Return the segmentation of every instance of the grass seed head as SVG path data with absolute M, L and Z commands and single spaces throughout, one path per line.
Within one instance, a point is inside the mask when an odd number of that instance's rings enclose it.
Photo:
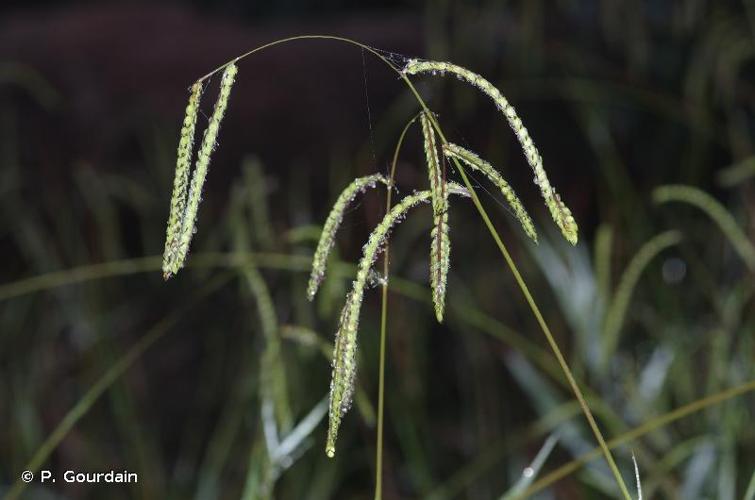
M 326 220 L 314 254 L 312 268 L 307 290 L 307 297 L 311 302 L 325 276 L 328 257 L 334 244 L 337 231 L 341 224 L 346 210 L 356 196 L 367 189 L 373 187 L 379 182 L 389 186 L 391 182 L 381 174 L 376 174 L 356 179 L 342 191 L 332 208 Z
M 425 154 L 432 196 L 433 216 L 433 227 L 431 231 L 430 278 L 434 307 L 438 323 L 443 321 L 447 279 L 450 266 L 450 244 L 448 220 L 448 190 L 439 159 L 435 134 L 431 120 L 426 112 L 422 112 L 421 119 Z
M 175 274 L 182 268 L 195 230 L 196 219 L 202 191 L 212 154 L 215 149 L 220 126 L 226 110 L 237 70 L 234 62 L 225 67 L 221 78 L 219 94 L 200 146 L 188 190 L 186 195 L 186 181 L 188 177 L 188 167 L 191 161 L 191 143 L 193 138 L 201 84 L 195 84 L 190 100 L 179 146 L 179 155 L 177 166 L 174 191 L 168 227 L 163 272 L 166 279 Z
M 351 407 L 357 366 L 356 361 L 357 336 L 361 306 L 374 263 L 384 246 L 392 228 L 403 221 L 408 211 L 419 204 L 430 201 L 432 197 L 431 191 L 422 191 L 406 196 L 390 210 L 372 232 L 363 248 L 363 253 L 358 265 L 357 274 L 351 291 L 347 296 L 340 318 L 335 343 L 332 364 L 333 368 L 330 388 L 329 423 L 325 454 L 332 458 L 335 454 L 335 444 L 339 427 L 343 417 Z M 449 183 L 448 188 L 449 193 L 462 196 L 469 196 L 468 190 L 454 183 Z
M 491 165 L 472 152 L 460 146 L 451 143 L 444 146 L 443 151 L 446 156 L 452 158 L 456 158 L 474 170 L 480 171 L 494 184 L 500 189 L 526 234 L 537 244 L 537 234 L 533 223 L 529 215 L 515 192 L 496 169 Z
M 534 173 L 534 182 L 539 188 L 549 212 L 565 238 L 572 244 L 576 244 L 578 239 L 578 230 L 577 225 L 569 210 L 561 200 L 549 181 L 543 165 L 542 158 L 527 130 L 514 108 L 495 86 L 481 76 L 462 67 L 446 62 L 426 61 L 411 59 L 403 69 L 404 74 L 413 75 L 423 73 L 427 73 L 444 75 L 449 73 L 466 82 L 476 87 L 491 98 L 499 110 L 503 113 L 521 146 L 525 157 Z
M 163 259 L 163 272 L 166 279 L 170 276 L 178 247 L 183 216 L 185 210 L 190 169 L 191 165 L 196 124 L 203 85 L 198 81 L 192 87 L 182 126 L 177 154 L 177 158 L 173 189 L 170 208 Z

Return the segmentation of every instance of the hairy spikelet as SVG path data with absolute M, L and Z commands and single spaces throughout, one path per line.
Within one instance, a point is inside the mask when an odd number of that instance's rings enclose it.
M 186 204 L 187 192 L 197 118 L 203 85 L 198 81 L 191 88 L 191 92 L 185 113 L 185 117 L 182 126 L 179 144 L 178 148 L 173 190 L 170 208 L 163 259 L 163 270 L 167 278 L 170 273 L 178 248 L 181 227 Z
M 300 325 L 284 325 L 281 329 L 281 337 L 301 345 L 315 348 L 328 360 L 332 359 L 334 348 L 333 344 L 321 337 L 318 333 L 307 327 Z M 370 400 L 364 390 L 355 386 L 354 403 L 363 421 L 369 425 L 373 425 L 375 420 L 375 411 L 371 404 Z
M 462 161 L 472 169 L 482 172 L 492 182 L 499 188 L 513 211 L 515 216 L 519 221 L 526 234 L 537 244 L 537 234 L 532 221 L 521 202 L 514 191 L 497 170 L 488 163 L 472 152 L 455 144 L 446 144 L 443 149 L 445 155 Z
M 447 278 L 450 267 L 450 242 L 448 226 L 448 211 L 442 213 L 441 217 L 436 222 L 431 230 L 430 272 L 432 296 L 437 321 L 442 322 L 444 317 L 445 299 L 447 284 Z
M 423 61 L 412 58 L 404 68 L 403 72 L 410 75 L 422 73 L 442 74 L 450 73 L 462 80 L 476 87 L 491 98 L 499 110 L 503 113 L 521 145 L 526 158 L 535 175 L 534 182 L 540 189 L 545 202 L 554 220 L 567 240 L 573 244 L 577 244 L 578 234 L 578 229 L 575 221 L 571 213 L 550 183 L 543 166 L 542 158 L 531 138 L 514 108 L 495 86 L 479 75 L 459 66 L 445 62 Z
M 313 263 L 307 290 L 307 296 L 309 300 L 313 299 L 325 275 L 328 257 L 335 241 L 335 235 L 343 219 L 344 213 L 352 200 L 361 192 L 373 187 L 379 182 L 389 186 L 391 182 L 381 174 L 375 174 L 356 179 L 342 191 L 332 208 L 327 218 L 313 257 Z
M 443 320 L 448 271 L 450 266 L 450 244 L 448 220 L 448 192 L 438 155 L 436 140 L 431 121 L 425 112 L 421 116 L 421 122 L 424 141 L 424 147 L 432 196 L 433 216 L 433 227 L 431 231 L 430 277 L 433 300 L 436 316 L 439 323 Z
M 184 263 L 195 228 L 195 223 L 202 192 L 212 154 L 215 148 L 220 127 L 228 102 L 237 71 L 237 66 L 232 63 L 225 67 L 221 78 L 219 94 L 200 146 L 185 201 L 186 202 L 178 202 L 179 209 L 183 203 L 184 209 L 180 215 L 179 228 L 176 243 L 170 245 L 170 255 L 166 256 L 163 272 L 166 279 L 180 270 Z M 179 190 L 179 194 L 185 192 L 185 186 Z M 189 155 L 190 162 L 190 150 L 185 150 Z M 188 171 L 179 175 L 188 175 Z
M 402 221 L 409 209 L 421 203 L 430 201 L 432 195 L 431 191 L 421 191 L 405 197 L 389 211 L 380 223 L 373 231 L 363 249 L 363 254 L 358 267 L 352 290 L 348 295 L 341 314 L 334 348 L 332 377 L 330 389 L 329 416 L 329 425 L 326 446 L 326 454 L 330 457 L 335 456 L 335 444 L 339 427 L 343 417 L 350 408 L 352 401 L 356 371 L 357 332 L 362 301 L 372 267 L 384 245 L 392 227 Z M 449 183 L 448 188 L 449 193 L 464 196 L 470 195 L 466 189 L 454 183 Z

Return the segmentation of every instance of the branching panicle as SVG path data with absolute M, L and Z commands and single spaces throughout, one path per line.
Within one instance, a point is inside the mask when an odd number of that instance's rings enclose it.
M 561 200 L 549 181 L 543 166 L 542 158 L 513 106 L 508 101 L 495 86 L 481 76 L 462 67 L 445 62 L 426 61 L 411 59 L 404 68 L 403 73 L 411 75 L 422 73 L 442 74 L 450 73 L 462 80 L 476 87 L 491 98 L 499 110 L 503 113 L 521 145 L 525 156 L 535 175 L 534 182 L 540 189 L 545 202 L 554 220 L 567 240 L 572 244 L 576 244 L 578 237 L 578 229 L 569 209 Z
M 337 199 L 330 212 L 323 227 L 323 230 L 313 257 L 313 264 L 307 290 L 307 296 L 309 300 L 313 299 L 325 275 L 328 257 L 335 241 L 335 235 L 343 219 L 345 211 L 356 195 L 375 186 L 379 181 L 389 187 L 391 182 L 381 174 L 372 175 L 355 179 L 348 187 L 344 189 Z
M 443 319 L 448 272 L 450 265 L 450 244 L 448 220 L 448 192 L 438 155 L 435 133 L 431 122 L 426 113 L 422 113 L 421 120 L 425 153 L 432 196 L 433 216 L 433 227 L 431 231 L 430 277 L 433 301 L 437 320 L 442 323 Z
M 538 307 L 505 246 L 477 196 L 460 162 L 486 174 L 501 190 L 529 236 L 536 240 L 534 226 L 516 195 L 499 173 L 473 153 L 448 143 L 440 127 L 417 90 L 407 75 L 428 72 L 435 74 L 448 72 L 475 86 L 492 98 L 509 123 L 522 147 L 550 212 L 566 239 L 575 245 L 577 241 L 577 226 L 569 210 L 549 183 L 538 151 L 514 109 L 495 87 L 482 77 L 454 64 L 411 60 L 401 70 L 401 61 L 362 43 L 346 38 L 328 35 L 301 35 L 277 40 L 248 51 L 200 78 L 193 88 L 179 147 L 176 178 L 167 234 L 163 271 L 166 278 L 177 272 L 183 265 L 192 237 L 203 185 L 236 72 L 237 61 L 269 47 L 297 40 L 314 39 L 335 40 L 354 45 L 376 56 L 399 74 L 424 110 L 422 121 L 431 190 L 412 193 L 392 208 L 370 235 L 357 268 L 357 274 L 342 310 L 334 348 L 326 454 L 333 458 L 338 429 L 344 414 L 349 410 L 354 392 L 358 323 L 364 292 L 375 275 L 372 271 L 377 256 L 385 246 L 390 229 L 400 222 L 411 207 L 432 200 L 434 221 L 432 233 L 431 272 L 436 315 L 442 321 L 449 252 L 448 223 L 448 194 L 470 197 L 507 263 L 561 366 L 625 498 L 630 497 L 608 447 L 574 378 Z M 328 254 L 348 203 L 364 186 L 358 186 L 348 195 L 341 195 L 327 220 L 316 252 L 307 295 L 312 298 L 324 276 Z M 203 138 L 190 182 L 189 177 L 194 133 L 202 82 L 223 70 L 219 97 Z M 466 187 L 445 180 L 445 171 L 438 158 L 435 131 L 443 144 L 443 152 L 458 167 Z M 387 287 L 383 286 L 380 398 L 378 441 L 382 443 L 383 369 Z M 380 498 L 382 448 L 380 444 L 377 448 L 377 477 L 376 498 Z M 391 183 L 380 175 L 371 182 Z
M 537 234 L 533 222 L 519 199 L 514 191 L 497 170 L 474 153 L 460 146 L 451 143 L 444 146 L 443 151 L 446 156 L 458 159 L 473 169 L 481 172 L 500 189 L 521 225 L 527 235 L 537 244 Z

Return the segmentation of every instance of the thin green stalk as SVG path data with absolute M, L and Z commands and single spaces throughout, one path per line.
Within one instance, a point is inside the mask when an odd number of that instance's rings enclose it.
M 472 192 L 473 201 L 501 252 L 517 282 L 540 326 L 579 403 L 604 455 L 622 493 L 627 500 L 632 499 L 609 449 L 586 401 L 556 341 L 551 332 L 518 269 L 477 197 L 476 193 Z M 463 170 L 459 171 L 465 183 L 470 187 L 470 183 Z
M 222 70 L 227 66 L 235 63 L 253 54 L 274 46 L 290 42 L 296 41 L 317 39 L 322 40 L 331 40 L 345 43 L 359 47 L 376 56 L 392 69 L 396 71 L 400 74 L 399 68 L 395 66 L 376 49 L 367 45 L 348 38 L 330 35 L 299 35 L 273 41 L 253 49 L 221 65 L 208 73 L 197 80 L 197 82 L 201 82 Z
M 545 336 L 575 395 L 596 438 L 621 491 L 626 500 L 632 499 L 610 451 L 577 383 L 562 353 L 518 269 L 481 203 L 460 162 L 455 158 L 451 158 L 471 196 L 474 204 L 505 260 Z M 375 50 L 369 47 L 365 49 L 374 54 L 397 72 L 415 96 L 422 109 L 426 112 L 444 145 L 449 144 L 439 124 L 411 81 L 405 73 L 396 69 L 391 63 Z M 364 47 L 361 43 L 336 37 L 321 37 L 324 38 L 339 39 L 349 43 Z
M 609 448 L 615 448 L 689 415 L 722 402 L 755 390 L 755 379 L 692 402 L 651 420 L 607 442 Z M 598 457 L 602 453 L 598 447 L 549 473 L 534 483 L 523 493 L 522 498 L 527 498 L 542 490 L 548 486 L 576 471 L 582 466 Z
M 486 211 L 482 205 L 463 168 L 458 160 L 451 158 L 471 195 L 474 204 L 510 269 L 531 310 L 543 332 L 581 407 L 590 427 L 594 434 L 622 493 L 626 500 L 632 499 L 610 451 L 586 401 L 562 353 L 545 320 L 509 252 L 492 223 Z M 431 116 L 437 131 L 443 143 L 447 145 L 447 141 L 435 119 Z
M 383 273 L 384 281 L 382 285 L 380 338 L 378 403 L 376 449 L 376 471 L 374 500 L 382 500 L 382 464 L 383 442 L 384 412 L 385 355 L 387 332 L 387 317 L 388 287 L 390 247 L 386 241 L 383 263 Z M 398 156 L 407 132 L 418 116 L 416 114 L 405 126 L 398 140 L 394 153 L 389 178 L 390 182 L 386 196 L 386 214 L 390 213 L 395 172 Z
M 382 466 L 383 444 L 384 412 L 385 358 L 385 351 L 387 332 L 387 315 L 388 285 L 387 281 L 382 286 L 381 307 L 380 343 L 379 354 L 379 378 L 378 399 L 377 422 L 376 449 L 376 464 L 374 500 L 381 500 L 382 496 Z M 386 246 L 384 258 L 384 276 L 387 280 L 388 273 L 389 250 Z

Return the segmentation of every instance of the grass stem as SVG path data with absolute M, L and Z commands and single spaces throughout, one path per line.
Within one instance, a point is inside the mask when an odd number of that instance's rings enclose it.
M 387 307 L 388 299 L 390 248 L 387 241 L 383 257 L 383 275 L 384 279 L 381 292 L 381 315 L 379 361 L 379 376 L 378 399 L 376 450 L 376 470 L 374 500 L 382 500 L 382 466 L 383 444 L 384 412 L 385 362 L 385 355 L 387 332 Z M 394 153 L 389 178 L 390 184 L 387 189 L 386 200 L 386 215 L 391 211 L 393 187 L 398 156 L 407 132 L 418 116 L 416 114 L 405 126 L 398 140 Z
M 490 219 L 462 166 L 458 160 L 451 158 L 471 195 L 473 203 L 499 249 L 547 340 L 565 376 L 581 407 L 591 429 L 601 449 L 619 487 L 626 500 L 633 500 L 610 451 L 586 401 L 584 396 L 542 314 L 510 254 Z M 439 136 L 444 144 L 448 143 L 435 119 L 431 116 Z M 421 99 L 414 89 L 417 98 Z

